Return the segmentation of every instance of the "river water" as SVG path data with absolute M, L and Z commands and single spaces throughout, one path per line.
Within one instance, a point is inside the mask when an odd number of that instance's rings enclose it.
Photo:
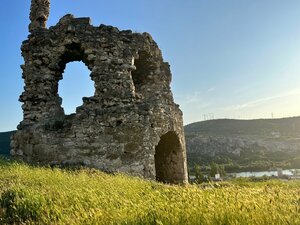
M 278 176 L 278 172 L 276 171 L 261 171 L 259 172 L 245 172 L 233 173 L 229 173 L 232 175 L 236 177 L 254 177 L 271 176 Z M 282 170 L 282 174 L 285 175 L 291 175 L 289 176 L 293 175 L 293 172 L 295 169 L 287 169 L 289 170 Z M 300 170 L 298 169 L 296 169 L 296 170 Z

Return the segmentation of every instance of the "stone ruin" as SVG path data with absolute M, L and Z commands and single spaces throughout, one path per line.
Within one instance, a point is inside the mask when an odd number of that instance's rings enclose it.
M 90 25 L 90 18 L 75 18 L 71 15 L 66 15 L 54 26 L 46 29 L 46 22 L 49 15 L 50 0 L 32 0 L 28 40 L 24 41 L 21 48 L 25 63 L 22 67 L 25 84 L 24 91 L 19 99 L 23 104 L 23 120 L 18 126 L 18 130 L 12 138 L 11 145 L 11 155 L 15 158 L 21 159 L 27 162 L 43 165 L 61 165 L 70 166 L 77 165 L 91 167 L 110 172 L 123 172 L 169 183 L 187 183 L 187 175 L 186 152 L 182 116 L 182 112 L 174 101 L 170 87 L 171 77 L 170 67 L 168 63 L 163 61 L 162 54 L 156 43 L 148 33 L 134 33 L 129 30 L 120 31 L 116 27 L 101 25 L 97 27 Z M 76 108 L 76 113 L 69 115 L 65 115 L 61 98 L 58 94 L 58 86 L 63 74 L 66 64 L 75 61 L 82 61 L 91 71 L 90 77 L 94 81 L 95 91 L 94 96 L 88 97 L 83 97 L 83 104 Z

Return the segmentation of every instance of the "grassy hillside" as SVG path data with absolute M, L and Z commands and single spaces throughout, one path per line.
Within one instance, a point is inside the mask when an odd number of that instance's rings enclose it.
M 230 183 L 221 183 L 209 186 L 205 189 L 194 185 L 185 187 L 165 185 L 123 175 L 109 175 L 93 170 L 85 170 L 69 171 L 57 169 L 32 167 L 22 164 L 0 160 L 0 224 L 116 224 L 201 224 L 205 225 L 224 224 L 256 224 L 263 225 L 271 224 L 275 225 L 294 224 L 300 224 L 300 182 L 292 181 L 287 182 L 273 181 L 254 183 L 241 180 L 237 180 Z
M 0 135 L 0 155 L 9 155 L 10 149 L 10 136 L 16 131 L 12 131 L 8 132 L 1 132 Z

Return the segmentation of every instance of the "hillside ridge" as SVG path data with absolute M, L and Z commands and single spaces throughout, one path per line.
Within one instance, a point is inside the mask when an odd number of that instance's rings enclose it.
M 264 134 L 269 131 L 274 132 L 280 132 L 284 134 L 293 134 L 296 132 L 300 132 L 300 116 L 298 117 L 292 117 L 276 119 L 258 119 L 248 120 L 226 119 L 221 119 L 202 121 L 192 123 L 185 126 L 185 132 L 190 133 L 194 132 L 207 134 L 210 133 L 221 133 L 230 132 L 226 134 L 259 134 L 263 133 Z
M 300 117 L 288 117 L 290 118 L 274 119 L 240 120 L 224 119 L 196 122 L 185 126 L 185 133 L 187 148 L 187 155 L 190 168 L 195 164 L 207 165 L 213 162 L 226 165 L 228 170 L 262 170 L 279 167 L 286 168 L 300 168 Z
M 9 131 L 5 132 L 0 132 L 0 155 L 7 155 L 5 156 L 9 155 L 10 151 L 10 139 L 11 135 L 12 135 L 16 132 L 14 131 Z

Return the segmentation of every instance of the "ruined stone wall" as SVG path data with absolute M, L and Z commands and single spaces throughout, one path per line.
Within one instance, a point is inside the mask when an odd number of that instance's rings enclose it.
M 114 27 L 102 25 L 95 27 L 91 25 L 89 18 L 75 18 L 71 15 L 66 15 L 54 26 L 47 29 L 43 26 L 34 26 L 28 40 L 24 41 L 21 48 L 25 63 L 22 67 L 25 84 L 24 91 L 20 97 L 24 116 L 23 121 L 19 124 L 18 129 L 11 142 L 11 153 L 13 157 L 22 159 L 31 163 L 59 165 L 82 165 L 96 168 L 106 171 L 119 171 L 172 183 L 182 183 L 187 182 L 186 152 L 182 118 L 182 113 L 175 103 L 170 89 L 171 75 L 169 64 L 163 61 L 162 55 L 160 50 L 149 34 L 133 33 L 129 30 L 121 31 Z M 61 105 L 62 100 L 58 94 L 58 84 L 62 77 L 66 64 L 73 61 L 82 61 L 91 71 L 90 77 L 95 82 L 95 91 L 94 96 L 83 98 L 83 104 L 77 108 L 75 114 L 66 115 Z

